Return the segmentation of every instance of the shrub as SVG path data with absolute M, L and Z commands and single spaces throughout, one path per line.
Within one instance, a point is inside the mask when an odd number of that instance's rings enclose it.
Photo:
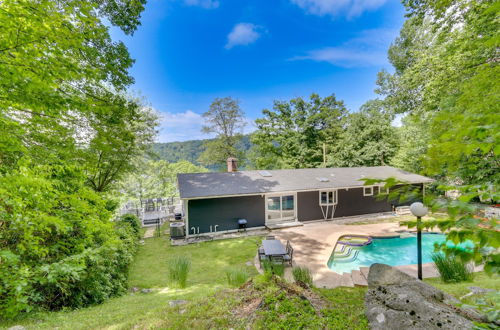
M 265 273 L 269 275 L 276 275 L 282 277 L 284 274 L 284 270 L 285 266 L 283 264 L 279 263 L 274 263 L 269 260 L 263 260 L 262 262 L 262 266 L 264 270 Z
M 434 253 L 432 256 L 432 260 L 434 261 L 435 265 L 439 272 L 441 280 L 446 283 L 456 283 L 464 281 L 472 281 L 473 277 L 473 270 L 465 263 L 458 258 L 452 255 L 447 256 L 442 253 Z
M 309 269 L 305 267 L 293 267 L 292 272 L 295 282 L 298 282 L 306 284 L 310 286 L 312 286 L 313 280 Z
M 170 281 L 175 282 L 182 288 L 186 287 L 187 278 L 191 265 L 189 258 L 182 256 L 177 256 L 172 259 L 169 262 L 168 268 L 169 272 L 169 277 Z
M 248 272 L 246 270 L 238 268 L 230 268 L 225 271 L 227 280 L 229 285 L 232 286 L 240 286 L 246 282 L 249 276 Z
M 123 221 L 118 225 L 110 221 L 111 213 L 106 208 L 106 199 L 85 185 L 86 177 L 81 169 L 76 166 L 62 165 L 36 165 L 26 162 L 18 169 L 0 177 L 0 217 L 3 226 L 0 232 L 0 242 L 4 243 L 0 249 L 0 317 L 13 317 L 20 313 L 38 308 L 52 310 L 68 307 L 76 308 L 98 303 L 126 291 L 128 268 L 137 247 L 137 239 L 131 227 Z
M 137 216 L 133 214 L 125 214 L 120 217 L 120 221 L 122 221 L 129 224 L 130 226 L 138 237 L 140 236 L 141 223 Z

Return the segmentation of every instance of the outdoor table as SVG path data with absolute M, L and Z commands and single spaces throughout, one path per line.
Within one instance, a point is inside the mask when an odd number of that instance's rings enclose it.
M 262 243 L 265 255 L 268 256 L 282 256 L 286 255 L 286 250 L 284 245 L 278 240 L 263 240 Z

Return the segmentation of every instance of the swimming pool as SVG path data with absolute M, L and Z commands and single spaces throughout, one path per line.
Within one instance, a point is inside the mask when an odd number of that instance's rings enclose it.
M 417 244 L 416 235 L 409 234 L 405 237 L 385 238 L 374 238 L 371 244 L 358 248 L 352 250 L 350 257 L 336 260 L 333 257 L 333 251 L 327 266 L 332 270 L 338 273 L 349 272 L 353 270 L 357 270 L 361 267 L 368 267 L 374 263 L 383 263 L 393 266 L 417 264 Z M 434 251 L 434 243 L 442 243 L 446 241 L 446 236 L 442 234 L 422 233 L 422 262 L 427 263 L 432 262 L 431 256 Z

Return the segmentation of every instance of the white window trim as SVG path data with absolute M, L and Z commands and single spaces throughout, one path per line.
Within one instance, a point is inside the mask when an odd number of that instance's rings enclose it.
M 389 188 L 385 188 L 383 185 L 379 185 L 378 188 L 378 190 L 379 194 L 384 195 L 388 195 L 389 193 Z
M 265 202 L 265 219 L 266 223 L 276 221 L 293 220 L 297 218 L 297 193 L 295 192 L 293 193 L 282 193 L 266 194 L 264 198 Z M 271 197 L 280 197 L 280 219 L 276 219 L 270 220 L 268 217 L 269 212 L 268 207 L 268 198 Z M 282 197 L 285 196 L 293 196 L 294 200 L 294 215 L 291 217 L 282 217 L 283 212 L 282 207 Z
M 329 189 L 325 190 L 319 190 L 319 204 L 320 206 L 337 205 L 338 203 L 338 190 L 336 189 Z M 327 195 L 327 202 L 325 203 L 323 203 L 321 198 L 322 193 L 326 193 Z M 333 192 L 333 201 L 330 201 L 329 198 L 329 192 Z
M 364 186 L 363 189 L 363 196 L 373 196 L 374 192 L 374 186 Z M 367 192 L 367 189 L 370 189 L 370 193 Z

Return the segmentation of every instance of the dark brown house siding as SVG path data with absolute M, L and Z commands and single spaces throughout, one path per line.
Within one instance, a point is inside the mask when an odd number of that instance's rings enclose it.
M 248 221 L 247 227 L 253 227 L 264 226 L 265 222 L 265 207 L 264 198 L 260 196 L 244 196 L 240 197 L 232 197 L 190 200 L 188 203 L 188 216 L 189 234 L 193 234 L 191 227 L 199 228 L 199 233 L 209 233 L 211 225 L 213 230 L 214 226 L 218 224 L 217 231 L 221 231 L 238 229 L 237 219 L 243 218 Z
M 378 200 L 373 196 L 363 196 L 363 188 L 352 188 L 348 189 L 338 189 L 338 203 L 335 210 L 334 218 L 348 216 L 391 211 L 392 207 L 391 203 L 386 200 Z M 318 191 L 312 191 L 308 192 L 300 192 L 297 194 L 298 204 L 298 221 L 304 221 L 319 220 L 323 219 L 323 214 L 319 204 L 319 195 Z

